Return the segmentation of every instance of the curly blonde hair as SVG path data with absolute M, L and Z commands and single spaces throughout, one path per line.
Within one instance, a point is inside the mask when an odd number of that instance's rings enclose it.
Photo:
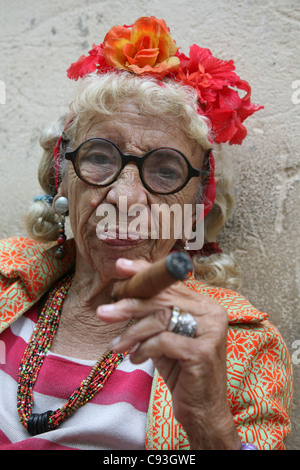
M 70 106 L 69 113 L 62 115 L 54 125 L 45 130 L 40 139 L 40 143 L 44 151 L 38 170 L 39 183 L 46 194 L 56 195 L 54 171 L 53 152 L 57 141 L 64 131 L 71 144 L 76 142 L 76 136 L 87 128 L 96 116 L 107 115 L 112 115 L 117 112 L 119 103 L 125 100 L 132 100 L 138 103 L 141 113 L 152 116 L 165 114 L 179 121 L 187 137 L 197 142 L 204 151 L 211 148 L 210 135 L 210 121 L 197 113 L 197 97 L 195 91 L 191 88 L 167 79 L 159 83 L 155 79 L 136 76 L 127 72 L 117 73 L 89 74 L 80 83 L 78 92 Z M 224 159 L 221 149 L 215 149 L 215 176 L 217 185 L 215 202 L 212 209 L 205 219 L 205 242 L 215 242 L 218 234 L 232 213 L 233 207 L 233 195 L 232 172 L 228 162 Z M 193 260 L 195 268 L 196 277 L 212 285 L 234 289 L 240 289 L 240 275 L 236 261 L 232 255 L 219 253 L 206 257 L 194 256 Z M 25 222 L 28 234 L 34 239 L 40 242 L 47 242 L 56 240 L 58 233 L 58 219 L 51 206 L 46 201 L 37 201 L 31 205 L 25 218 Z M 201 203 L 203 191 L 200 183 L 196 202 Z M 62 160 L 60 169 L 62 178 L 66 169 L 66 161 Z M 65 130 L 66 124 L 71 121 Z

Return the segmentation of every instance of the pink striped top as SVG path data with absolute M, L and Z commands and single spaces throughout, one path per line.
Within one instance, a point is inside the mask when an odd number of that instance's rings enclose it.
M 148 406 L 154 369 L 151 359 L 137 366 L 130 362 L 130 354 L 126 357 L 110 377 L 100 392 L 89 402 L 80 408 L 55 430 L 32 437 L 28 433 L 20 422 L 17 407 L 17 379 L 20 362 L 37 320 L 38 312 L 37 307 L 33 307 L 1 334 L 0 338 L 5 351 L 5 363 L 0 365 L 0 449 L 17 450 L 66 450 L 71 449 L 94 450 L 123 450 L 144 449 Z M 54 410 L 62 406 L 73 392 L 88 375 L 94 362 L 55 355 L 49 352 L 45 359 L 34 388 L 34 413 L 41 413 L 50 409 Z

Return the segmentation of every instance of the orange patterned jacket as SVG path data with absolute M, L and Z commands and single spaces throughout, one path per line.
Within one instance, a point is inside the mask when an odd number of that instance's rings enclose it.
M 289 354 L 282 338 L 277 330 L 267 319 L 268 315 L 258 311 L 242 296 L 230 290 L 203 285 L 191 277 L 186 282 L 189 288 L 197 291 L 202 295 L 208 295 L 227 310 L 229 322 L 227 352 L 228 400 L 242 442 L 254 443 L 261 450 L 278 449 L 285 449 L 284 438 L 290 433 L 290 415 L 292 403 L 292 369 Z M 75 264 L 75 244 L 73 240 L 66 241 L 66 254 L 63 260 L 57 260 L 54 256 L 56 244 L 40 244 L 23 237 L 0 241 L 0 333 L 38 301 L 57 279 L 69 271 Z M 153 450 L 164 450 L 189 449 L 189 443 L 183 428 L 175 419 L 172 412 L 172 397 L 164 381 L 156 372 L 154 376 L 151 397 L 149 406 L 145 448 Z

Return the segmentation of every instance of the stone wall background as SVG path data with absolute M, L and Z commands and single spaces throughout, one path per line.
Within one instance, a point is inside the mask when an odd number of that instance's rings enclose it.
M 300 274 L 300 239 L 299 235 L 300 179 L 299 139 L 300 133 L 300 0 L 154 0 L 150 3 L 145 0 L 69 0 L 49 2 L 45 0 L 0 0 L 0 202 L 0 237 L 25 235 L 22 223 L 22 215 L 36 194 L 41 194 L 36 177 L 38 163 L 41 153 L 38 141 L 41 130 L 66 108 L 72 96 L 75 84 L 66 78 L 67 67 L 90 49 L 93 43 L 101 43 L 107 30 L 116 24 L 130 24 L 139 17 L 153 15 L 166 21 L 176 42 L 187 54 L 192 43 L 210 48 L 216 57 L 235 60 L 238 74 L 252 85 L 253 103 L 263 103 L 266 108 L 247 120 L 248 135 L 242 147 L 225 147 L 224 151 L 229 155 L 234 165 L 236 178 L 236 210 L 219 240 L 225 252 L 233 251 L 241 266 L 244 278 L 243 292 L 257 308 L 270 313 L 270 319 L 280 330 L 293 357 L 295 389 L 292 433 L 288 441 L 288 449 L 300 449 L 300 345 Z

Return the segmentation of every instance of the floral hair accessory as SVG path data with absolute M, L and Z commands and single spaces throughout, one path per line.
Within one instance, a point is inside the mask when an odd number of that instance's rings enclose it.
M 165 76 L 177 71 L 180 64 L 180 60 L 176 55 L 178 48 L 171 36 L 164 20 L 159 20 L 154 17 L 141 17 L 131 26 L 115 26 L 107 33 L 102 44 L 98 46 L 94 44 L 92 49 L 87 57 L 83 55 L 79 60 L 71 65 L 67 72 L 69 78 L 77 80 L 77 79 L 97 70 L 100 73 L 114 69 L 125 70 L 140 75 L 146 74 L 155 76 L 156 78 L 161 79 Z
M 77 62 L 71 64 L 67 72 L 69 78 L 77 80 L 92 72 L 103 73 L 114 70 L 124 70 L 140 76 L 145 75 L 150 75 L 160 80 L 168 78 L 194 88 L 198 96 L 198 112 L 211 120 L 213 140 L 217 143 L 241 144 L 247 133 L 243 121 L 264 106 L 259 105 L 252 105 L 251 100 L 251 89 L 249 83 L 241 79 L 235 72 L 235 66 L 233 60 L 225 61 L 214 57 L 209 49 L 203 48 L 196 45 L 191 46 L 189 57 L 180 52 L 164 20 L 160 20 L 153 17 L 141 17 L 132 26 L 113 26 L 106 35 L 102 44 L 93 46 L 88 56 L 81 56 Z M 239 91 L 243 92 L 245 96 L 241 97 Z
M 182 53 L 178 54 L 180 58 L 180 65 L 177 73 L 174 79 L 188 85 L 192 86 L 197 92 L 199 103 L 199 113 L 204 115 L 210 119 L 212 126 L 213 139 L 217 143 L 241 144 L 247 134 L 247 130 L 243 124 L 244 120 L 255 112 L 263 108 L 261 105 L 253 105 L 250 100 L 251 94 L 251 88 L 248 82 L 241 80 L 235 72 L 235 66 L 233 60 L 225 61 L 215 58 L 209 49 L 201 48 L 194 44 L 190 49 L 190 54 L 188 58 Z M 245 96 L 241 97 L 238 90 L 246 92 Z
M 217 143 L 241 144 L 247 133 L 243 121 L 264 106 L 259 105 L 252 105 L 251 100 L 251 89 L 249 83 L 243 80 L 236 74 L 233 60 L 225 61 L 214 57 L 209 49 L 200 47 L 194 44 L 190 49 L 189 57 L 181 52 L 172 38 L 169 29 L 164 21 L 151 16 L 138 18 L 132 26 L 115 26 L 111 28 L 100 45 L 93 45 L 88 56 L 82 55 L 77 62 L 71 64 L 67 72 L 68 78 L 77 80 L 92 72 L 99 74 L 117 70 L 130 72 L 140 76 L 151 76 L 160 81 L 171 79 L 175 81 L 194 88 L 198 97 L 198 113 L 207 117 L 211 123 L 212 140 Z M 204 194 L 205 216 L 213 206 L 216 190 L 216 185 L 214 175 L 214 159 L 211 151 L 210 156 L 211 175 Z
M 178 49 L 169 32 L 164 20 L 158 20 L 153 17 L 148 18 L 141 18 L 136 21 L 130 30 L 126 27 L 116 26 L 109 31 L 106 36 L 103 43 L 104 55 L 106 61 L 109 65 L 120 69 L 124 69 L 139 75 L 146 73 L 161 78 L 177 70 L 180 63 L 179 57 L 174 57 Z

